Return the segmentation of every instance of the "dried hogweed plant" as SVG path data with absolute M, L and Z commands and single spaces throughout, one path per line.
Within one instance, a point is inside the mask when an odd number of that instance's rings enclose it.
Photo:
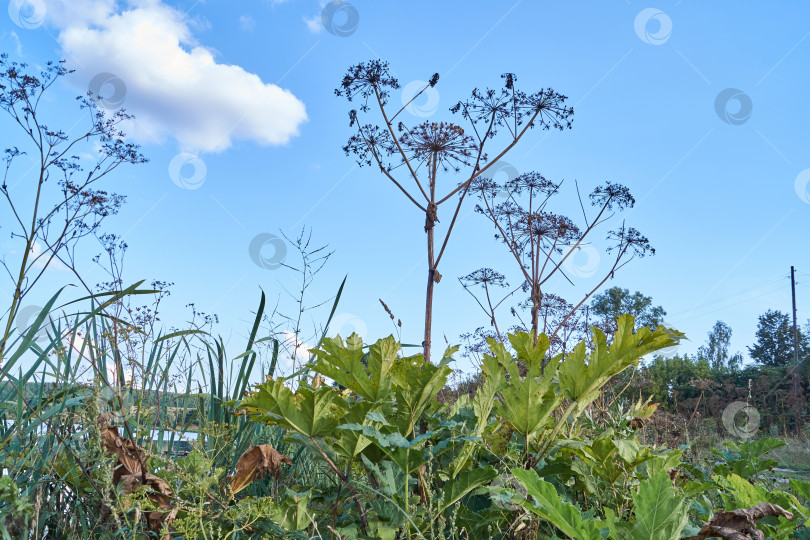
M 426 121 L 414 126 L 396 118 L 423 93 L 438 84 L 439 74 L 434 74 L 422 90 L 400 108 L 394 111 L 389 102 L 392 92 L 400 88 L 398 80 L 390 73 L 388 63 L 376 59 L 350 67 L 335 94 L 359 105 L 349 113 L 350 125 L 356 130 L 343 149 L 347 155 L 355 155 L 359 166 L 375 166 L 425 215 L 424 228 L 427 238 L 428 269 L 423 349 L 425 358 L 430 361 L 434 285 L 442 279 L 438 269 L 465 198 L 474 180 L 484 174 L 503 158 L 532 128 L 564 130 L 571 127 L 573 109 L 565 106 L 566 97 L 548 88 L 531 94 L 518 90 L 514 74 L 503 74 L 504 86 L 500 89 L 473 90 L 471 96 L 451 107 L 450 112 L 459 116 L 462 122 Z M 435 226 L 439 221 L 439 207 L 452 199 L 452 216 L 439 244 L 435 235 Z M 380 114 L 381 123 L 365 123 L 360 117 L 370 114 L 373 110 Z M 499 145 L 491 154 L 495 156 L 489 159 L 487 151 L 495 144 Z M 461 176 L 461 180 L 447 181 L 450 175 Z

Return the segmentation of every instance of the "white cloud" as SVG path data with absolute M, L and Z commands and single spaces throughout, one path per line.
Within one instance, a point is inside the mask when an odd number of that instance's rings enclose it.
M 67 271 L 70 269 L 55 257 L 51 258 L 52 256 L 50 251 L 43 254 L 43 250 L 42 245 L 35 241 L 31 247 L 31 252 L 29 256 L 29 261 L 33 261 L 34 268 L 61 271 Z
M 286 343 L 289 350 L 288 354 L 284 361 L 287 367 L 293 367 L 293 355 L 295 358 L 295 364 L 300 365 L 309 361 L 310 355 L 309 350 L 313 347 L 298 339 L 294 333 L 286 330 L 283 333 L 284 339 L 282 340 Z
M 249 15 L 242 15 L 239 19 L 240 26 L 243 30 L 248 31 L 252 31 L 255 27 L 255 20 Z
M 323 28 L 320 15 L 317 15 L 310 18 L 304 17 L 303 19 L 309 31 L 313 33 L 319 33 Z
M 14 30 L 9 32 L 5 32 L 0 36 L 0 40 L 4 40 L 8 38 L 14 42 L 16 55 L 19 57 L 23 57 L 23 51 L 21 42 L 18 35 Z
M 231 146 L 234 139 L 248 140 L 267 145 L 285 144 L 298 133 L 298 128 L 307 118 L 304 105 L 292 93 L 273 84 L 265 83 L 257 76 L 236 65 L 218 63 L 212 51 L 200 45 L 193 37 L 191 21 L 183 14 L 157 0 L 135 0 L 123 9 L 111 0 L 56 0 L 48 4 L 48 21 L 60 29 L 58 39 L 70 66 L 76 70 L 72 80 L 84 92 L 93 78 L 100 73 L 111 73 L 124 82 L 123 107 L 137 117 L 126 129 L 127 133 L 141 142 L 163 142 L 170 136 L 178 141 L 182 151 L 195 153 L 221 151 Z M 98 93 L 106 96 L 104 86 Z

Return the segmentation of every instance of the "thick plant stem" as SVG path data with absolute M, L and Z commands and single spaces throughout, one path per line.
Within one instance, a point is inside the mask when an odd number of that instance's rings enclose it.
M 432 311 L 433 293 L 435 269 L 429 267 L 428 272 L 428 278 L 426 294 L 426 302 L 425 325 L 423 347 L 423 354 L 426 362 L 430 362 L 431 339 L 432 323 Z M 429 235 L 432 236 L 432 229 Z
M 531 311 L 532 325 L 531 329 L 534 345 L 536 345 L 540 333 L 539 330 L 539 314 L 542 302 L 542 293 L 539 284 L 533 282 L 532 286 L 531 299 L 532 304 Z
M 430 179 L 429 191 L 430 195 L 430 200 L 426 212 L 425 231 L 427 235 L 428 267 L 428 279 L 426 291 L 426 301 L 425 328 L 423 346 L 423 354 L 425 361 L 430 362 L 431 339 L 432 327 L 432 314 L 433 294 L 434 284 L 439 282 L 441 277 L 436 268 L 437 267 L 434 250 L 434 228 L 435 224 L 438 220 L 437 212 L 438 208 L 434 201 L 435 199 L 435 183 L 437 171 L 437 158 L 435 152 L 431 158 Z
M 347 486 L 358 509 L 361 518 L 362 524 L 361 526 L 363 534 L 367 534 L 368 521 L 358 495 L 354 487 L 349 480 L 348 476 L 343 473 L 329 457 L 314 438 L 310 438 L 310 439 L 328 465 L 338 476 L 343 483 Z

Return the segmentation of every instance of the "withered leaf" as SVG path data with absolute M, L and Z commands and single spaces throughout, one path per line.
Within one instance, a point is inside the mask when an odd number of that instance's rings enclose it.
M 790 520 L 794 518 L 793 514 L 777 505 L 763 502 L 749 508 L 719 513 L 707 524 L 702 527 L 697 536 L 690 537 L 682 540 L 704 540 L 708 538 L 722 538 L 728 540 L 764 540 L 765 534 L 756 528 L 756 522 L 766 516 L 782 516 Z
M 233 494 L 237 493 L 249 485 L 253 480 L 263 477 L 268 474 L 277 479 L 280 474 L 280 467 L 282 464 L 293 465 L 292 461 L 286 456 L 281 454 L 270 445 L 266 445 L 253 446 L 249 447 L 240 457 L 236 466 L 236 472 L 231 483 L 231 489 Z
M 116 485 L 124 475 L 141 475 L 142 471 L 141 467 L 142 455 L 140 451 L 130 439 L 126 439 L 120 436 L 117 427 L 109 424 L 108 419 L 108 415 L 101 415 L 98 420 L 101 427 L 101 437 L 104 448 L 111 455 L 117 455 L 117 460 L 113 476 L 113 481 Z
M 110 424 L 108 415 L 101 415 L 98 420 L 101 427 L 101 437 L 103 446 L 108 453 L 117 457 L 113 474 L 113 481 L 119 488 L 124 496 L 137 492 L 141 487 L 145 476 L 145 484 L 149 489 L 147 497 L 157 506 L 159 510 L 148 512 L 147 519 L 149 530 L 153 532 L 159 532 L 164 523 L 171 525 L 178 513 L 178 509 L 171 506 L 173 493 L 168 483 L 157 476 L 147 472 L 144 476 L 141 464 L 143 458 L 142 451 L 131 440 L 121 437 L 116 427 Z

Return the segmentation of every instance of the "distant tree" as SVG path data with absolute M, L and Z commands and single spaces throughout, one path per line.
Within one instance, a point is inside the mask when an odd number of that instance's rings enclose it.
M 757 342 L 753 346 L 748 348 L 751 358 L 757 362 L 769 366 L 780 366 L 792 363 L 794 358 L 793 335 L 792 324 L 789 314 L 776 310 L 769 310 L 764 314 L 760 316 L 756 333 Z M 808 348 L 803 333 L 799 330 L 800 352 L 800 361 L 807 359 L 808 355 Z
M 503 74 L 504 88 L 497 90 L 475 88 L 468 99 L 457 103 L 449 111 L 462 117 L 459 123 L 426 121 L 411 127 L 399 116 L 416 98 L 437 85 L 440 75 L 434 74 L 418 94 L 400 108 L 389 104 L 390 93 L 400 88 L 398 80 L 392 76 L 387 63 L 379 60 L 372 60 L 351 67 L 335 93 L 351 102 L 358 101 L 360 106 L 349 113 L 350 126 L 357 131 L 343 148 L 347 155 L 354 154 L 359 165 L 375 167 L 398 188 L 425 217 L 420 225 L 427 237 L 427 266 L 426 309 L 423 347 L 425 360 L 430 360 L 434 284 L 440 281 L 439 267 L 462 204 L 474 180 L 488 171 L 533 128 L 545 130 L 570 128 L 573 109 L 565 106 L 566 97 L 548 88 L 531 94 L 519 89 L 514 74 Z M 444 202 L 453 209 L 444 237 L 434 238 L 434 228 L 439 219 L 439 210 Z M 373 109 L 379 113 L 379 123 L 365 123 L 361 118 L 369 115 Z M 449 182 L 447 176 L 459 174 L 462 180 Z
M 667 408 L 673 411 L 677 396 L 684 398 L 696 397 L 700 392 L 691 383 L 697 380 L 711 378 L 711 369 L 705 358 L 692 357 L 687 354 L 682 356 L 677 355 L 670 358 L 658 356 L 654 358 L 650 364 L 641 370 L 641 378 L 644 382 L 646 394 L 652 396 L 654 400 L 659 401 Z
M 628 313 L 634 316 L 637 328 L 644 327 L 656 328 L 666 315 L 666 311 L 660 306 L 654 306 L 651 298 L 637 291 L 631 294 L 629 290 L 618 287 L 613 287 L 595 296 L 591 303 L 591 311 L 597 317 L 603 318 L 608 326 L 615 327 L 615 321 L 620 315 Z
M 730 341 L 732 334 L 732 330 L 727 324 L 722 321 L 717 321 L 709 333 L 706 344 L 702 346 L 698 349 L 698 356 L 707 360 L 712 369 L 717 372 L 723 372 L 729 370 L 733 371 L 740 368 L 742 361 L 742 356 L 739 352 L 731 356 L 729 352 Z

